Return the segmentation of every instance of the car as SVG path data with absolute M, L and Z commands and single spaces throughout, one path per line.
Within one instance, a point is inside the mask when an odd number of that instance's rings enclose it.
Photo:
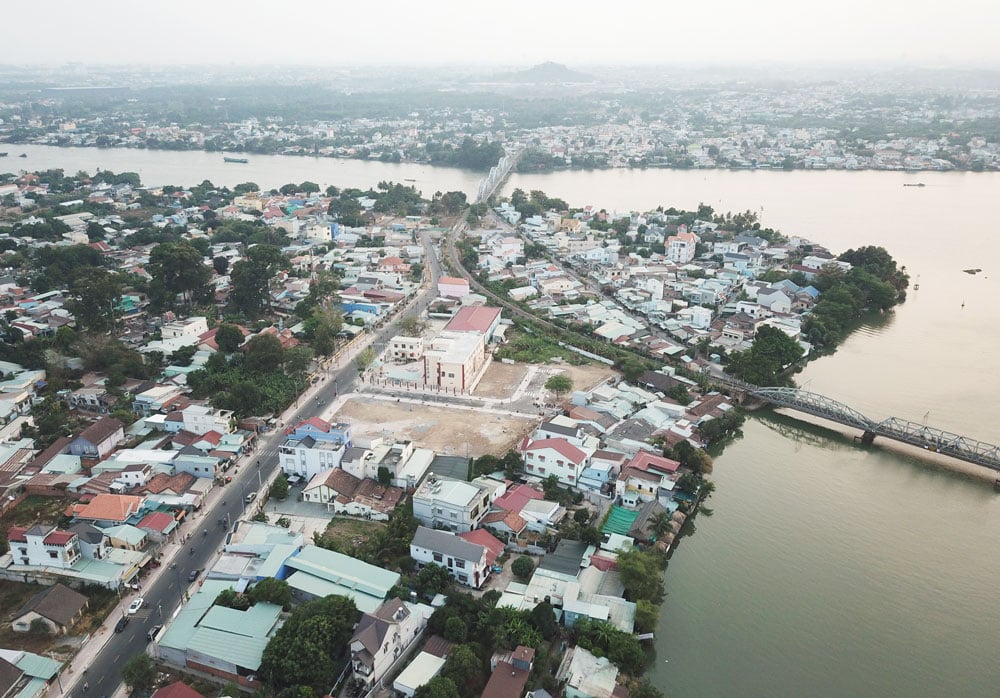
M 144 605 L 144 599 L 140 596 L 133 600 L 128 609 L 128 614 L 133 615 L 139 611 Z
M 247 494 L 245 499 L 247 503 L 251 503 L 255 500 L 257 496 L 257 492 L 252 492 L 248 494 Z
M 123 632 L 129 621 L 128 616 L 122 616 L 117 622 L 113 632 L 118 633 Z
M 227 484 L 232 482 L 233 478 L 232 476 L 227 475 L 225 478 L 225 483 L 227 483 Z
M 147 633 L 147 637 L 150 642 L 154 641 L 161 630 L 162 630 L 163 626 L 162 624 L 157 624 L 152 627 Z
M 200 569 L 194 569 L 189 573 L 188 578 L 189 582 L 193 582 L 198 579 L 199 575 L 200 575 L 201 571 Z

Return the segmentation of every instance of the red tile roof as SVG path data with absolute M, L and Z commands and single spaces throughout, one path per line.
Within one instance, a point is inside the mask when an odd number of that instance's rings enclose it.
M 519 513 L 527 502 L 531 500 L 539 500 L 544 498 L 544 494 L 527 485 L 521 484 L 517 484 L 506 493 L 494 501 L 493 506 L 510 512 Z
M 551 438 L 549 439 L 542 439 L 530 442 L 524 450 L 531 451 L 546 449 L 553 449 L 574 463 L 579 464 L 583 462 L 586 458 L 586 454 L 578 448 L 564 439 L 560 438 Z
M 155 531 L 162 533 L 175 521 L 174 517 L 164 512 L 152 512 L 143 518 L 136 526 L 137 528 Z
M 680 465 L 678 461 L 659 456 L 644 450 L 640 450 L 629 462 L 626 466 L 645 471 L 654 471 L 671 473 L 676 472 Z
M 180 681 L 174 683 L 159 689 L 152 694 L 152 698 L 206 698 L 201 694 Z
M 478 332 L 484 335 L 501 314 L 501 308 L 481 306 L 467 306 L 460 309 L 447 324 L 445 330 L 464 332 Z
M 483 546 L 487 549 L 486 559 L 487 565 L 492 566 L 495 561 L 504 550 L 504 544 L 487 531 L 483 529 L 475 529 L 468 532 L 458 534 L 458 536 L 469 542 Z
M 77 534 L 72 532 L 67 531 L 53 530 L 43 539 L 43 543 L 47 545 L 64 546 L 77 537 Z

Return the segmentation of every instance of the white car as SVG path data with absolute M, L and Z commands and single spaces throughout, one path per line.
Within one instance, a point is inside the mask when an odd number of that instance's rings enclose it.
M 128 614 L 132 615 L 136 613 L 143 607 L 144 603 L 144 599 L 141 597 L 137 597 L 130 605 L 128 609 Z

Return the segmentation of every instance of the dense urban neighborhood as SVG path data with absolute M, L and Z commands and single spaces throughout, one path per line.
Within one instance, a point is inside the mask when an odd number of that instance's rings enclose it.
M 5 276 L 0 279 L 0 436 L 5 552 L 0 562 L 4 598 L 17 606 L 0 638 L 0 660 L 19 696 L 63 695 L 94 682 L 104 643 L 148 641 L 148 654 L 131 646 L 117 668 L 130 689 L 151 689 L 159 670 L 209 688 L 283 695 L 520 696 L 656 697 L 644 673 L 663 595 L 661 569 L 686 525 L 712 491 L 710 450 L 738 433 L 743 414 L 721 378 L 772 386 L 805 357 L 833 347 L 862 312 L 886 310 L 905 296 L 907 277 L 882 248 L 859 248 L 836 256 L 820 245 L 762 227 L 754 214 L 672 210 L 613 213 L 594 205 L 574 208 L 537 190 L 471 203 L 462 192 L 438 192 L 428 199 L 411 186 L 386 181 L 367 191 L 295 182 L 267 192 L 251 184 L 145 187 L 136 173 L 46 171 L 0 176 L 0 246 Z M 172 683 L 163 696 L 196 690 Z M 100 687 L 117 690 L 117 675 Z

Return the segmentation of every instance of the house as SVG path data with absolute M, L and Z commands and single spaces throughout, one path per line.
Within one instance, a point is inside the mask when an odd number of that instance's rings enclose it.
M 338 470 L 347 447 L 343 444 L 329 441 L 318 440 L 313 436 L 308 435 L 299 437 L 294 435 L 286 438 L 284 442 L 279 445 L 278 452 L 282 471 L 288 476 L 296 475 L 310 481 L 331 470 Z
M 82 555 L 78 534 L 53 527 L 36 524 L 29 528 L 14 526 L 9 528 L 7 537 L 11 555 L 14 562 L 21 565 L 51 567 L 65 569 L 73 567 Z
M 396 660 L 403 655 L 422 632 L 433 610 L 430 606 L 405 602 L 393 597 L 373 612 L 363 614 L 350 641 L 351 665 L 354 678 L 368 687 L 380 681 Z
M 499 488 L 506 486 L 479 478 L 471 483 L 438 475 L 430 472 L 414 493 L 412 499 L 414 516 L 425 526 L 463 532 L 479 527 L 481 520 L 486 516 L 495 497 L 500 495 Z
M 491 658 L 491 675 L 482 693 L 480 698 L 522 698 L 532 669 L 535 650 L 529 647 L 518 646 L 512 652 L 498 653 Z
M 561 683 L 565 682 L 565 698 L 612 698 L 616 695 L 618 668 L 606 657 L 597 657 L 584 648 L 576 646 L 565 655 L 556 674 L 557 680 Z
M 60 583 L 56 583 L 32 596 L 15 614 L 11 628 L 16 632 L 29 632 L 33 622 L 39 621 L 45 625 L 53 635 L 63 635 L 81 618 L 88 605 L 88 598 Z
M 393 682 L 393 690 L 405 698 L 411 698 L 419 687 L 428 683 L 439 674 L 445 663 L 445 657 L 434 654 L 425 650 L 417 655 Z
M 234 420 L 232 411 L 228 410 L 214 409 L 207 405 L 192 404 L 181 410 L 183 429 L 194 434 L 202 435 L 211 432 L 215 432 L 219 434 L 226 434 L 232 432 Z
M 123 423 L 116 418 L 108 417 L 102 417 L 72 439 L 69 445 L 69 454 L 96 461 L 103 460 L 121 443 L 125 440 Z
M 561 484 L 576 487 L 583 472 L 589 465 L 596 448 L 590 447 L 584 450 L 563 438 L 545 438 L 532 441 L 525 438 L 518 450 L 525 459 L 525 473 L 543 478 L 555 475 Z
M 460 299 L 470 295 L 470 288 L 468 280 L 462 278 L 446 276 L 441 276 L 438 281 L 438 292 L 441 297 Z
M 370 478 L 361 479 L 342 469 L 336 468 L 315 475 L 305 487 L 303 491 L 303 501 L 323 503 L 335 513 L 352 515 L 380 521 L 388 520 L 389 516 L 404 494 L 401 488 L 391 486 L 387 487 Z
M 139 512 L 145 505 L 145 496 L 111 494 L 97 494 L 90 502 L 74 504 L 70 509 L 71 515 L 79 521 L 89 521 L 102 528 L 114 525 L 120 525 L 125 523 Z
M 471 389 L 479 373 L 486 365 L 486 357 L 484 336 L 477 333 L 442 331 L 437 337 L 426 343 L 423 356 L 423 380 L 425 385 L 457 393 Z
M 490 537 L 495 543 L 489 546 L 471 541 L 453 533 L 419 526 L 410 545 L 410 553 L 419 568 L 431 564 L 437 564 L 447 569 L 453 578 L 461 584 L 478 589 L 489 576 L 494 562 L 504 545 L 484 531 L 478 533 Z

